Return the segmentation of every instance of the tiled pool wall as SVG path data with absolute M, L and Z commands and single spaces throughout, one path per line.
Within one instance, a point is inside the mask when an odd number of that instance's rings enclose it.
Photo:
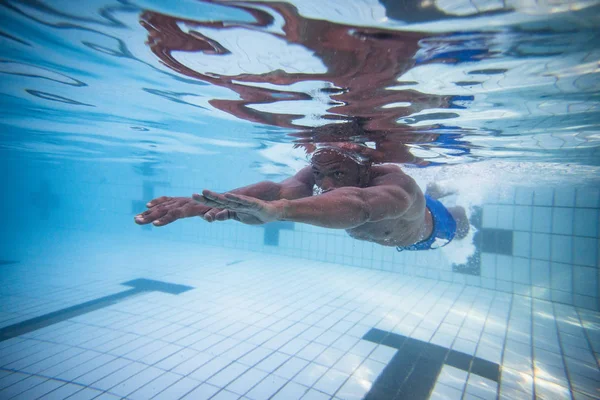
M 131 171 L 90 169 L 86 172 L 51 165 L 43 174 L 36 168 L 22 170 L 23 176 L 15 185 L 15 193 L 25 193 L 27 196 L 6 196 L 7 208 L 16 210 L 6 217 L 8 222 L 4 226 L 3 259 L 18 260 L 18 250 L 29 235 L 38 234 L 46 229 L 102 233 L 127 237 L 144 237 L 213 245 L 336 263 L 357 267 L 390 271 L 402 274 L 462 283 L 564 303 L 595 310 L 599 310 L 599 236 L 600 190 L 594 187 L 521 188 L 506 190 L 487 198 L 482 206 L 474 210 L 472 221 L 477 228 L 475 239 L 477 250 L 467 263 L 458 265 L 449 263 L 443 251 L 411 252 L 398 253 L 395 249 L 352 239 L 345 232 L 286 222 L 257 226 L 249 226 L 230 221 L 209 224 L 198 218 L 185 219 L 165 227 L 138 226 L 133 223 L 133 216 L 144 209 L 146 201 L 160 195 L 183 196 L 205 187 L 224 192 L 232 186 L 230 180 L 213 177 L 209 179 L 177 174 L 168 177 L 140 176 Z M 256 177 L 244 172 L 238 179 L 244 182 L 256 181 Z M 22 207 L 23 199 L 28 206 Z
M 475 209 L 473 223 L 478 227 L 474 240 L 477 250 L 467 263 L 458 265 L 449 262 L 442 251 L 412 252 L 398 252 L 394 249 L 349 238 L 344 232 L 285 222 L 258 227 L 251 227 L 238 224 L 215 224 L 199 227 L 186 226 L 189 235 L 197 232 L 202 240 L 213 244 L 317 260 L 322 260 L 359 267 L 385 270 L 410 275 L 463 283 L 577 306 L 595 310 L 599 310 L 599 261 L 598 257 L 600 214 L 598 188 L 580 187 L 534 189 L 520 188 L 503 191 L 501 195 L 488 197 L 482 207 Z

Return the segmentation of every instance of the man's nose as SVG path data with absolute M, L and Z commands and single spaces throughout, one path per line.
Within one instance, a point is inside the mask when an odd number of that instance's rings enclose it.
M 333 180 L 329 178 L 324 178 L 320 186 L 322 190 L 327 191 L 335 188 L 335 186 Z

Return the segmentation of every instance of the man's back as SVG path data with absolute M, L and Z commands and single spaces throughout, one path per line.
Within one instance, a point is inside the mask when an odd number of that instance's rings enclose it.
M 431 231 L 431 217 L 426 213 L 425 200 L 422 192 L 414 180 L 403 172 L 398 166 L 393 165 L 371 166 L 368 188 L 385 190 L 388 186 L 397 186 L 403 189 L 402 193 L 409 197 L 408 202 L 410 206 L 397 217 L 366 222 L 362 225 L 346 230 L 349 235 L 357 239 L 366 240 L 389 246 L 406 246 L 417 242 L 427 237 Z

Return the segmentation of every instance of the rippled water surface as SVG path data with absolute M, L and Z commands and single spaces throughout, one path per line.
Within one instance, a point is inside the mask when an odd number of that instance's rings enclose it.
M 461 168 L 483 161 L 509 169 L 589 179 L 596 178 L 599 161 L 600 9 L 599 1 L 546 2 L 425 0 L 396 2 L 384 0 L 338 1 L 157 1 L 6 1 L 0 2 L 1 150 L 5 156 L 126 162 L 153 162 L 169 157 L 227 153 L 231 148 L 263 152 L 266 161 L 257 167 L 265 174 L 284 171 L 317 145 L 327 142 L 350 142 L 376 162 L 393 162 L 422 167 L 459 163 Z

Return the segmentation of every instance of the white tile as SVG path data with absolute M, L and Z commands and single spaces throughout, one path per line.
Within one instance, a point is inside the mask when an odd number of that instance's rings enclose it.
M 551 265 L 551 287 L 556 290 L 569 291 L 569 292 L 573 291 L 573 275 L 572 277 L 573 270 L 572 266 L 568 264 L 557 263 L 553 262 Z
M 364 361 L 364 357 L 359 356 L 349 353 L 344 355 L 340 358 L 336 362 L 332 367 L 337 370 L 345 373 L 350 374 L 354 372 L 360 365 Z
M 361 356 L 368 357 L 373 350 L 374 350 L 377 345 L 374 343 L 369 342 L 365 341 L 360 341 L 348 351 L 353 354 L 355 354 Z
M 573 390 L 579 392 L 596 397 L 598 396 L 598 380 L 593 380 L 583 376 L 576 374 L 570 374 L 569 377 L 570 377 Z
M 574 264 L 590 266 L 594 267 L 597 266 L 598 240 L 594 238 L 582 237 L 573 237 L 573 262 Z
M 554 261 L 566 263 L 571 263 L 572 261 L 573 252 L 572 250 L 573 246 L 572 237 L 563 235 L 552 235 L 551 242 L 551 259 Z
M 103 394 L 101 391 L 90 388 L 83 388 L 83 389 L 79 391 L 68 397 L 68 400 L 89 400 L 94 399 L 98 397 Z
M 333 369 L 329 369 L 325 374 L 320 377 L 314 385 L 313 388 L 320 391 L 333 395 L 341 386 L 348 379 L 349 375 Z
M 515 193 L 515 204 L 527 205 L 531 205 L 533 202 L 533 190 L 526 188 L 517 187 Z
M 502 348 L 499 346 L 492 346 L 479 344 L 478 348 L 477 346 L 476 356 L 485 360 L 493 362 L 501 365 L 502 352 Z
M 309 389 L 306 387 L 296 383 L 290 381 L 274 395 L 271 399 L 274 400 L 297 400 L 301 398 Z
M 349 351 L 359 340 L 357 337 L 349 335 L 341 335 L 331 346 L 331 347 L 336 348 L 345 352 Z M 356 325 L 359 326 L 359 324 Z
M 142 400 L 147 399 L 152 397 L 173 385 L 177 382 L 182 378 L 181 376 L 170 372 L 167 372 L 162 375 L 148 383 L 129 395 L 128 398 L 134 400 Z
M 255 386 L 266 377 L 268 376 L 268 373 L 255 369 L 250 369 L 227 386 L 227 390 L 229 390 L 235 393 L 242 395 L 248 392 L 251 388 Z
M 335 394 L 336 399 L 349 400 L 362 400 L 366 393 L 370 390 L 372 386 L 372 382 L 365 380 L 360 379 L 353 376 L 348 379 Z
M 498 389 L 498 384 L 494 381 L 474 374 L 470 374 L 467 382 L 466 391 L 467 393 L 472 394 L 482 399 L 496 400 Z
M 120 396 L 128 396 L 128 395 L 156 379 L 162 375 L 165 372 L 155 367 L 148 367 L 137 374 L 129 378 L 117 385 L 111 388 L 111 392 Z
M 210 399 L 213 395 L 219 391 L 219 388 L 208 384 L 204 383 L 194 389 L 185 396 L 180 399 L 185 400 L 203 400 Z
M 303 400 L 331 400 L 332 398 L 331 396 L 313 389 L 309 389 L 305 395 L 300 399 Z
M 498 205 L 486 205 L 483 207 L 483 211 L 482 226 L 485 228 L 497 228 L 498 222 Z
M 543 364 L 557 367 L 564 368 L 563 359 L 562 355 L 558 353 L 551 352 L 540 348 L 534 348 L 534 359 L 536 363 L 538 362 Z
M 444 365 L 438 377 L 437 382 L 459 390 L 462 392 L 466 384 L 468 376 L 468 372 L 449 365 Z
M 168 371 L 182 363 L 199 354 L 199 352 L 195 350 L 187 348 L 184 348 L 155 364 L 156 367 L 163 369 Z
M 261 400 L 270 398 L 274 394 L 282 387 L 288 382 L 281 378 L 274 375 L 269 375 L 266 377 L 249 391 L 245 396 L 249 398 L 255 400 Z
M 575 204 L 575 188 L 571 187 L 566 187 L 564 188 L 556 188 L 554 196 L 554 205 L 561 207 L 573 207 Z
M 11 399 L 18 400 L 22 400 L 37 399 L 58 388 L 64 385 L 65 383 L 60 381 L 54 380 L 46 380 L 46 381 L 25 391 L 14 397 Z
M 516 205 L 518 206 L 514 206 L 514 220 L 513 229 L 521 231 L 531 231 L 532 227 L 532 222 L 533 208 L 530 206 L 520 206 Z
M 598 237 L 599 213 L 599 209 L 586 209 L 582 208 L 580 209 L 575 209 L 574 214 L 574 234 L 578 236 Z
M 541 379 L 545 381 L 565 387 L 568 387 L 569 385 L 567 377 L 566 372 L 563 367 L 556 367 L 548 365 L 538 364 L 534 367 L 534 372 L 535 379 Z
M 36 376 L 29 376 L 24 379 L 20 380 L 13 384 L 0 390 L 0 398 L 5 399 L 9 399 L 33 388 L 47 381 L 47 378 L 44 378 Z
M 536 397 L 540 398 L 544 398 L 560 400 L 572 400 L 571 394 L 569 389 L 561 386 L 555 383 L 550 382 L 540 379 L 536 378 L 535 383 Z
M 211 360 L 192 372 L 188 375 L 189 377 L 203 382 L 220 371 L 231 363 L 231 361 L 225 358 L 220 357 L 216 357 Z
M 513 278 L 512 274 L 513 270 L 512 261 L 512 257 L 504 255 L 497 255 L 496 279 L 500 280 L 509 281 L 513 281 Z
M 314 363 L 310 363 L 293 378 L 293 381 L 311 388 L 315 382 L 328 370 L 326 367 Z
M 313 360 L 327 348 L 326 346 L 312 342 L 305 347 L 296 354 L 296 356 L 309 361 Z
M 515 227 L 513 226 L 514 214 L 514 207 L 511 205 L 498 205 L 497 225 L 498 229 L 504 229 L 511 230 Z
M 248 353 L 240 359 L 238 361 L 250 366 L 253 366 L 260 362 L 267 357 L 274 351 L 261 347 L 257 347 L 252 351 Z
M 205 382 L 218 387 L 223 388 L 224 387 L 236 379 L 241 375 L 248 370 L 249 367 L 241 363 L 233 362 L 211 377 Z
M 533 200 L 533 204 L 541 206 L 552 206 L 553 204 L 554 190 L 551 188 L 536 188 L 534 193 Z
M 531 254 L 532 258 L 543 260 L 550 260 L 550 251 L 551 235 L 543 233 L 533 233 L 531 240 Z M 522 256 L 522 253 L 517 255 Z
M 292 357 L 280 366 L 274 371 L 274 374 L 287 379 L 291 379 L 292 378 L 309 363 L 308 361 L 294 357 Z
M 598 270 L 592 267 L 574 266 L 573 269 L 573 275 L 574 289 L 575 293 L 583 295 L 597 297 L 598 295 L 598 282 L 597 284 Z
M 67 398 L 71 395 L 83 389 L 83 387 L 79 385 L 71 384 L 67 383 L 52 391 L 40 397 L 39 400 L 62 400 Z
M 171 369 L 172 372 L 182 375 L 187 375 L 199 368 L 214 358 L 206 353 L 199 352 L 189 349 L 192 351 L 183 355 L 186 360 L 178 364 Z M 158 364 L 157 367 L 162 367 Z
M 470 341 L 458 338 L 457 338 L 454 343 L 452 347 L 452 349 L 466 354 L 473 355 L 475 354 L 477 343 L 475 342 Z
M 463 391 L 443 384 L 438 381 L 433 390 L 428 400 L 461 400 L 463 395 Z
M 105 390 L 105 391 L 124 381 L 134 375 L 140 372 L 146 368 L 144 364 L 132 362 L 122 368 L 117 369 L 113 372 L 99 380 L 94 382 L 91 386 L 98 389 Z
M 271 354 L 255 366 L 255 368 L 259 369 L 268 373 L 272 372 L 284 363 L 290 358 L 289 355 L 278 352 L 274 352 Z
M 555 207 L 552 210 L 553 215 L 552 224 L 552 232 L 556 234 L 570 235 L 574 234 L 573 233 L 574 209 L 571 208 Z
M 532 232 L 548 233 L 552 232 L 552 207 L 533 207 L 532 228 Z
M 576 207 L 598 208 L 599 206 L 600 191 L 595 188 L 578 188 L 576 194 Z
M 392 359 L 395 354 L 396 354 L 397 350 L 383 345 L 377 345 L 373 352 L 369 354 L 369 359 L 370 359 L 386 364 Z
M 501 377 L 500 382 L 501 386 L 507 386 L 525 393 L 529 395 L 533 394 L 533 376 L 504 366 L 502 366 L 501 373 Z
M 383 371 L 387 365 L 383 363 L 370 359 L 366 359 L 354 372 L 352 376 L 362 381 L 375 382 L 377 378 Z
M 226 390 L 222 390 L 217 393 L 217 394 L 210 398 L 212 400 L 237 400 L 240 398 L 239 395 L 233 393 Z
M 531 284 L 531 260 L 527 258 L 519 257 L 513 257 L 512 263 L 513 269 L 512 278 L 515 283 L 526 284 Z
M 530 258 L 532 251 L 532 234 L 528 232 L 513 231 L 513 256 L 523 257 Z
M 76 378 L 75 382 L 86 386 L 96 382 L 107 376 L 112 374 L 117 371 L 126 366 L 132 364 L 132 362 L 128 360 L 122 359 L 114 359 L 107 363 L 98 367 L 93 370 L 82 375 Z
M 499 393 L 499 400 L 533 400 L 533 393 L 526 393 L 510 386 L 503 386 L 501 385 Z
M 531 277 L 533 285 L 548 288 L 550 287 L 550 264 L 548 261 L 536 260 L 532 260 L 531 265 Z

